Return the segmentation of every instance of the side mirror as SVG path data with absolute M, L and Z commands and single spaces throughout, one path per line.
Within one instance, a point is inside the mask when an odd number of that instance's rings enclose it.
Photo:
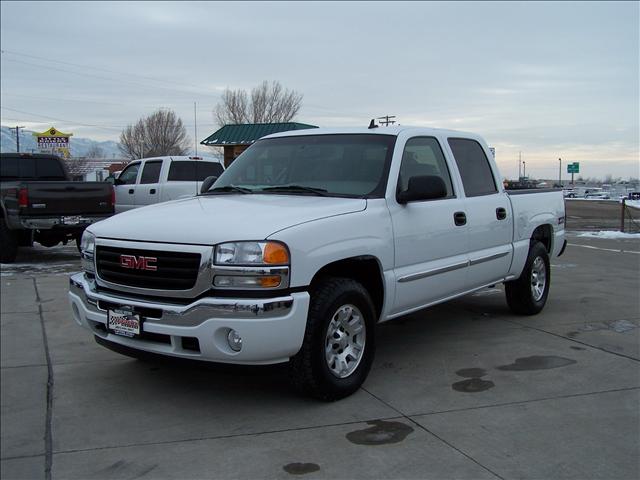
M 214 184 L 218 177 L 216 176 L 210 176 L 206 178 L 205 179 L 201 185 L 200 191 L 200 195 L 208 191 L 213 184 Z
M 431 200 L 441 198 L 445 198 L 447 195 L 446 185 L 440 176 L 434 176 L 426 175 L 424 176 L 414 176 L 409 179 L 407 190 L 397 193 L 397 199 L 398 203 L 405 204 L 412 201 L 427 200 Z

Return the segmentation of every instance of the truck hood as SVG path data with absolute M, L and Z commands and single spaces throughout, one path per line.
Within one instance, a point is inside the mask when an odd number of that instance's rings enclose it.
M 296 225 L 328 217 L 361 211 L 366 208 L 366 200 L 360 199 L 310 196 L 270 195 L 251 194 L 245 195 L 221 195 L 203 196 L 163 203 L 124 212 L 90 226 L 89 230 L 98 237 L 116 239 L 208 245 L 213 245 L 221 242 L 239 240 L 261 240 L 278 231 Z

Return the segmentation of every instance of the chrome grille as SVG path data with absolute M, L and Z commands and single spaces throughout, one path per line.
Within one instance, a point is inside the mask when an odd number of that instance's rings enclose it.
M 197 280 L 201 257 L 199 253 L 191 253 L 168 251 L 144 250 L 103 246 L 97 245 L 96 250 L 96 264 L 98 276 L 105 281 L 120 285 L 149 289 L 168 290 L 187 290 L 194 287 Z M 135 267 L 127 268 L 122 265 L 121 258 L 123 256 L 155 258 L 153 265 L 157 270 L 148 270 Z

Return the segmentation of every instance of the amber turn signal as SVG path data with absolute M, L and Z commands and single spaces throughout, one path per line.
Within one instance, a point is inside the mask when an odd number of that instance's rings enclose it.
M 284 265 L 289 263 L 289 253 L 287 249 L 283 244 L 275 242 L 267 242 L 264 248 L 263 255 L 263 260 L 265 264 L 278 265 Z

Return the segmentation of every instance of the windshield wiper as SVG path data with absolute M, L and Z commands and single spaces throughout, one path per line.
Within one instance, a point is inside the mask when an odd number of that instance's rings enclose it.
M 235 192 L 244 194 L 248 194 L 253 193 L 253 190 L 249 188 L 232 185 L 225 185 L 227 186 L 222 186 L 211 189 L 203 194 L 209 194 L 219 192 Z
M 261 191 L 281 192 L 285 193 L 292 192 L 301 192 L 310 193 L 321 196 L 328 196 L 328 191 L 325 189 L 305 186 L 299 185 L 282 185 L 280 186 L 266 187 L 261 189 Z

